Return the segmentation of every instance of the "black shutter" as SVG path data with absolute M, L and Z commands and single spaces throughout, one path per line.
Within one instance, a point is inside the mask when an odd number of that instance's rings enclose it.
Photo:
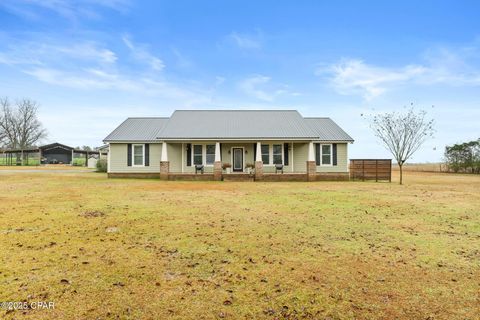
M 145 153 L 145 166 L 149 166 L 149 144 L 145 144 L 145 151 L 144 149 Z
M 132 166 L 132 144 L 128 144 L 127 147 L 127 166 Z
M 220 161 L 222 161 L 222 144 L 221 143 L 219 144 L 220 150 Z
M 316 143 L 315 146 L 315 157 L 316 165 L 319 166 L 320 164 L 321 159 L 320 154 L 320 144 Z
M 332 150 L 333 154 L 333 165 L 336 166 L 337 164 L 337 144 L 333 144 L 332 146 L 333 152 Z
M 288 143 L 284 143 L 284 165 L 287 166 L 289 165 L 289 150 L 288 145 L 289 145 Z
M 256 162 L 256 158 L 257 146 L 256 148 L 257 144 L 255 142 L 253 145 L 253 162 Z
M 192 153 L 191 146 L 192 148 L 191 144 L 187 144 L 187 166 L 191 166 L 191 157 Z

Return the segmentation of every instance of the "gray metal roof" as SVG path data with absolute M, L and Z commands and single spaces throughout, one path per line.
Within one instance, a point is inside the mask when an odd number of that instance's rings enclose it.
M 295 110 L 178 110 L 173 113 L 170 119 L 157 138 L 164 139 L 186 139 L 190 138 L 201 139 L 219 139 L 223 138 L 227 139 L 258 138 L 266 139 L 289 138 L 295 139 L 306 138 L 313 138 L 317 135 L 305 122 L 302 116 Z
M 298 111 L 294 110 L 177 110 L 168 118 L 129 118 L 122 123 L 108 136 L 103 141 L 108 142 L 146 141 L 171 140 L 184 140 L 195 139 L 199 140 L 222 139 L 284 139 L 338 141 L 354 141 L 351 137 L 329 118 L 303 118 Z
M 341 128 L 330 118 L 303 118 L 306 122 L 317 134 L 318 140 L 329 141 L 346 141 L 353 142 L 354 140 Z
M 170 118 L 161 118 L 157 117 L 155 118 L 128 118 L 121 124 L 111 133 L 104 139 L 104 142 L 127 141 L 157 141 L 156 136 L 157 138 L 158 134 L 163 128 L 169 119 Z

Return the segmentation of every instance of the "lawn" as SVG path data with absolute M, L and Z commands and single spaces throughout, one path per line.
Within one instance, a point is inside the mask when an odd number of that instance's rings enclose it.
M 105 174 L 69 172 L 36 173 L 4 171 L 0 171 L 0 301 L 53 301 L 56 307 L 50 310 L 0 311 L 0 318 L 15 319 L 386 319 L 480 319 L 480 176 L 406 172 L 404 186 L 393 183 L 357 182 L 279 183 L 163 182 L 156 180 L 139 180 L 107 179 Z

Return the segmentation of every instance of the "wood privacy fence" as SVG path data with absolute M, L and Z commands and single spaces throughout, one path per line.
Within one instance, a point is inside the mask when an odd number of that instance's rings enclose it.
M 373 180 L 378 181 L 383 180 L 387 180 L 391 183 L 391 178 L 392 166 L 391 159 L 350 159 L 350 176 L 351 180 Z

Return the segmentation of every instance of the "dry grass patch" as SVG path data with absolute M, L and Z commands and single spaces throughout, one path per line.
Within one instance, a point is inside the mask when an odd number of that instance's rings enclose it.
M 1 175 L 0 198 L 0 243 L 2 247 L 0 270 L 0 301 L 55 301 L 55 310 L 0 313 L 6 319 L 74 319 L 233 319 L 242 318 L 273 319 L 477 319 L 480 311 L 480 177 L 426 173 L 405 173 L 406 185 L 367 182 L 266 183 L 166 182 L 155 180 L 106 179 L 104 174 L 87 173 L 17 174 Z

